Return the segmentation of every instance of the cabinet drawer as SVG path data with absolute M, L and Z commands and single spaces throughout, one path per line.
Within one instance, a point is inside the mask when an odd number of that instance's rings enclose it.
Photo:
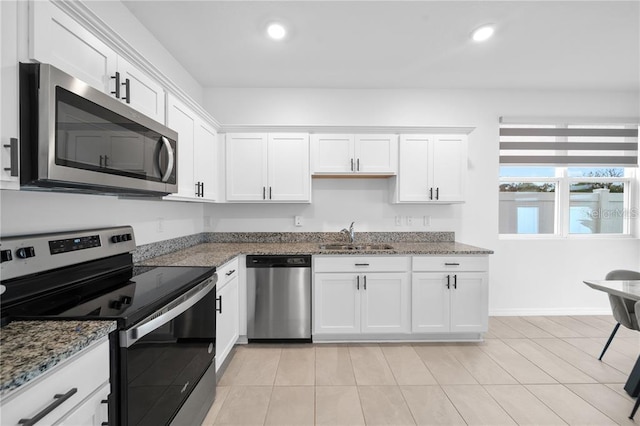
M 405 272 L 409 270 L 410 262 L 410 258 L 401 256 L 358 256 L 346 255 L 344 256 L 314 256 L 314 272 Z
M 237 257 L 226 263 L 217 269 L 217 275 L 218 279 L 217 284 L 217 290 L 222 289 L 229 281 L 238 276 L 239 270 L 239 261 Z
M 486 271 L 488 268 L 488 256 L 415 256 L 413 259 L 413 263 L 412 267 L 413 271 Z
M 81 352 L 53 370 L 34 380 L 3 400 L 1 405 L 3 425 L 17 425 L 21 419 L 33 418 L 56 401 L 53 395 L 66 395 L 74 388 L 78 390 L 62 403 L 40 420 L 39 424 L 52 424 L 61 418 L 97 389 L 109 382 L 109 344 L 107 338 L 103 342 Z

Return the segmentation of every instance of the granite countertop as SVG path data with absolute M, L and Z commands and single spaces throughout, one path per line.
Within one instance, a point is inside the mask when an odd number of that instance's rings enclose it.
M 309 255 L 483 255 L 492 254 L 494 251 L 451 241 L 449 242 L 389 242 L 393 246 L 393 250 L 359 250 L 355 251 L 327 250 L 321 250 L 318 242 L 308 243 L 295 242 L 287 243 L 257 243 L 253 242 L 241 243 L 205 243 L 142 261 L 138 264 L 153 266 L 197 266 L 218 267 L 241 254 L 250 255 L 275 255 L 279 254 L 288 255 L 304 254 Z
M 106 336 L 116 328 L 116 323 L 111 321 L 15 321 L 0 329 L 0 398 L 24 384 L 38 377 L 56 365 L 76 354 L 96 341 Z

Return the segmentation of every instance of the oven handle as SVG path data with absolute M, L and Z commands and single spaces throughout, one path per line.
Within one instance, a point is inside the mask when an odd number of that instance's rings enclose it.
M 177 317 L 192 307 L 202 299 L 215 288 L 217 275 L 214 276 L 204 281 L 195 288 L 191 290 L 181 297 L 175 306 L 171 307 L 164 312 L 162 312 L 166 307 L 150 316 L 139 325 L 131 329 L 120 331 L 120 347 L 128 348 L 135 343 L 141 338 Z

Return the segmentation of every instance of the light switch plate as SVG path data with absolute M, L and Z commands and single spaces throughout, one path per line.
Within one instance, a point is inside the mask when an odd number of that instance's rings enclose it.
M 294 225 L 297 227 L 301 227 L 303 224 L 303 220 L 302 216 L 294 216 Z

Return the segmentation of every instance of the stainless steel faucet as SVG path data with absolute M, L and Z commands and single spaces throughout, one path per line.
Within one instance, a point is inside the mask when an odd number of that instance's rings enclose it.
M 349 227 L 349 229 L 347 229 L 345 228 L 340 231 L 341 233 L 345 233 L 349 236 L 350 242 L 350 243 L 354 243 L 355 242 L 355 238 L 354 223 L 356 222 L 352 222 Z

